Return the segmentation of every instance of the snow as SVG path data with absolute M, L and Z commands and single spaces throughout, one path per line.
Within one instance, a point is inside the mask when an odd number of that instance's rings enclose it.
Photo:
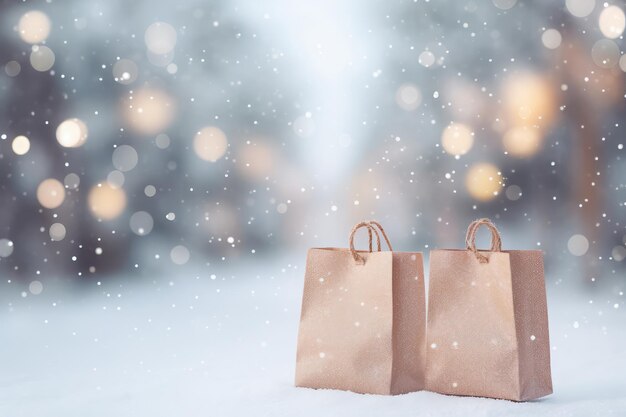
M 535 402 L 517 403 L 501 400 L 455 397 L 423 392 L 392 397 L 355 394 L 348 392 L 294 388 L 293 381 L 303 266 L 290 264 L 301 257 L 291 257 L 283 263 L 257 261 L 238 268 L 223 269 L 214 276 L 188 266 L 157 277 L 112 280 L 67 288 L 47 283 L 41 295 L 2 294 L 5 309 L 0 316 L 0 331 L 3 336 L 0 346 L 0 415 L 13 417 L 84 416 L 335 416 L 589 416 L 626 415 L 626 332 L 624 328 L 625 309 L 596 292 L 591 299 L 559 285 L 548 284 L 550 315 L 554 394 Z

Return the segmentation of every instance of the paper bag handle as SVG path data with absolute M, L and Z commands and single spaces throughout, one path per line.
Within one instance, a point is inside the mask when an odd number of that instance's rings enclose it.
M 476 233 L 479 227 L 483 225 L 487 226 L 491 233 L 491 246 L 489 251 L 494 252 L 501 252 L 501 238 L 497 229 L 490 219 L 486 218 L 483 218 L 473 221 L 467 229 L 466 238 L 466 248 L 474 253 L 474 254 L 480 263 L 488 263 L 489 259 L 485 254 L 480 253 L 476 247 Z
M 369 252 L 372 253 L 372 231 L 375 233 L 377 241 L 377 249 L 380 253 L 381 249 L 381 245 L 380 236 L 378 230 L 382 233 L 385 240 L 390 250 L 392 250 L 390 242 L 382 226 L 378 222 L 374 221 L 367 222 L 361 222 L 354 226 L 350 234 L 349 240 L 350 246 L 350 250 L 355 261 L 359 264 L 365 264 L 365 259 L 358 253 L 354 247 L 354 236 L 357 230 L 364 227 L 368 228 L 369 246 Z
M 386 244 L 389 249 L 389 251 L 393 251 L 390 241 L 384 229 L 380 223 L 374 220 L 370 220 L 369 223 L 375 231 L 376 230 L 374 227 L 378 228 L 383 236 L 385 240 Z M 380 250 L 380 244 L 378 250 L 379 252 Z
M 377 242 L 377 250 L 379 251 L 381 250 L 380 237 L 376 229 L 373 228 L 368 222 L 362 222 L 355 225 L 352 230 L 349 238 L 350 248 L 353 258 L 359 263 L 364 263 L 364 259 L 356 251 L 354 247 L 354 236 L 357 230 L 361 228 L 366 227 L 368 231 L 369 249 L 370 254 L 373 250 L 372 243 L 372 230 L 375 233 Z
M 372 232 L 375 234 L 376 240 L 377 251 L 381 252 L 381 241 L 380 236 L 377 230 L 370 225 L 368 224 L 367 228 L 368 230 L 368 242 L 369 252 L 371 253 L 373 250 L 372 241 L 373 243 L 372 236 Z

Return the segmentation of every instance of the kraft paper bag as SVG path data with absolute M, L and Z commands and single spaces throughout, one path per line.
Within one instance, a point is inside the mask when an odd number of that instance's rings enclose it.
M 466 250 L 433 250 L 430 255 L 430 270 L 427 338 L 427 390 L 447 394 L 498 398 L 519 401 L 535 399 L 552 393 L 547 309 L 542 252 L 537 250 L 502 250 L 499 232 L 489 219 L 480 219 L 472 223 L 467 231 Z M 476 230 L 484 225 L 491 231 L 492 242 L 490 251 L 478 251 L 475 244 Z
M 381 225 L 373 221 L 356 224 L 350 235 L 350 249 L 330 248 L 313 248 L 308 251 L 298 341 L 295 384 L 300 387 L 340 389 L 361 393 L 382 394 L 400 394 L 424 389 L 425 329 L 425 298 L 422 253 L 394 252 Z M 354 235 L 359 228 L 367 228 L 370 239 L 369 252 L 354 250 Z M 381 231 L 390 251 L 380 251 L 380 239 L 377 229 Z M 372 230 L 377 237 L 379 251 L 372 251 Z

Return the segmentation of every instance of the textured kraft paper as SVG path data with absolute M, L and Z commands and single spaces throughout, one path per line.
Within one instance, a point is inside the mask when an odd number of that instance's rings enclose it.
M 552 393 L 547 308 L 542 251 L 481 251 L 478 255 L 470 250 L 433 250 L 430 255 L 426 385 L 428 390 L 445 394 L 489 397 L 521 401 L 535 399 Z M 477 257 L 489 260 L 483 263 Z
M 421 390 L 424 386 L 425 330 L 425 302 L 422 253 L 382 252 L 357 252 L 365 263 L 357 264 L 350 249 L 314 248 L 308 251 L 297 352 L 295 384 L 300 387 L 340 389 L 361 393 L 382 394 L 398 394 Z

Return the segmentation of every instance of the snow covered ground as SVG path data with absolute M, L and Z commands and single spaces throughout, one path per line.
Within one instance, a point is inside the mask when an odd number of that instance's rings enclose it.
M 626 306 L 601 293 L 585 296 L 560 286 L 548 285 L 550 315 L 554 394 L 542 400 L 526 403 L 474 398 L 451 397 L 425 392 L 420 392 L 393 397 L 362 395 L 337 391 L 318 391 L 293 387 L 296 339 L 304 266 L 259 263 L 217 274 L 176 272 L 169 276 L 116 280 L 70 289 L 47 285 L 42 295 L 22 297 L 19 292 L 2 294 L 3 309 L 0 316 L 0 416 L 17 417 L 62 416 L 66 417 L 133 416 L 375 416 L 386 415 L 409 416 L 626 416 Z

